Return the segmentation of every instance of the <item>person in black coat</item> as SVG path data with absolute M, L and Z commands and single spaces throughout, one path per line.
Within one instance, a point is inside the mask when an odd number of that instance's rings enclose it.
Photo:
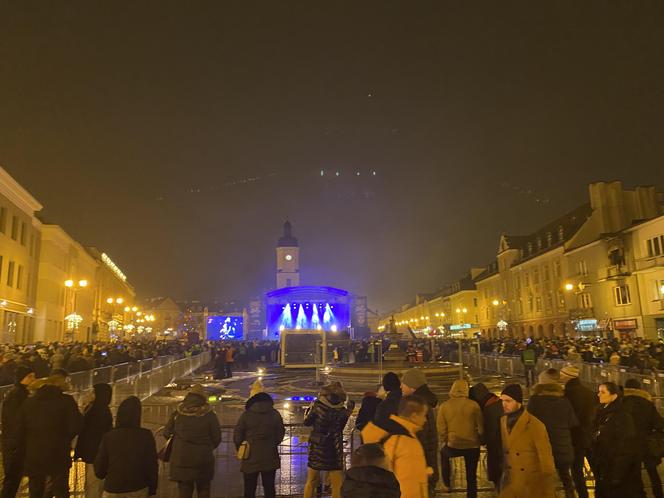
M 360 409 L 355 422 L 355 429 L 359 432 L 363 429 L 366 424 L 373 420 L 378 406 L 382 401 L 373 390 L 364 393 L 364 396 L 362 400 Z
M 141 428 L 141 402 L 136 396 L 130 396 L 122 402 L 118 408 L 115 428 L 105 434 L 102 438 L 94 463 L 94 468 L 97 478 L 104 480 L 104 492 L 109 493 L 131 493 L 135 496 L 147 497 L 155 495 L 158 483 L 158 465 L 155 439 L 150 430 Z
M 598 392 L 600 407 L 597 412 L 594 424 L 594 429 L 591 452 L 591 464 L 596 483 L 594 495 L 598 498 L 630 498 L 640 496 L 640 463 L 636 446 L 636 434 L 634 422 L 632 416 L 623 404 L 618 386 L 610 381 L 599 385 Z
M 0 497 L 5 498 L 14 497 L 18 491 L 23 473 L 23 462 L 25 449 L 21 443 L 20 434 L 20 422 L 23 405 L 28 397 L 28 385 L 35 380 L 35 374 L 32 368 L 20 364 L 15 370 L 16 380 L 14 387 L 8 391 L 2 404 L 2 412 L 1 416 L 2 424 L 1 442 L 4 477 Z
M 332 489 L 332 498 L 339 498 L 343 477 L 343 431 L 355 405 L 350 401 L 349 406 L 345 406 L 346 395 L 341 384 L 337 382 L 333 382 L 323 387 L 319 396 L 313 403 L 308 410 L 304 420 L 304 425 L 313 427 L 309 439 L 308 462 L 308 469 L 304 492 L 304 498 L 312 498 L 315 491 L 320 481 L 320 471 L 327 471 L 329 476 Z
M 585 461 L 586 457 L 590 462 L 590 451 L 592 439 L 594 421 L 598 403 L 597 396 L 582 384 L 579 378 L 579 368 L 572 365 L 567 365 L 560 370 L 560 380 L 564 385 L 564 395 L 570 402 L 580 425 L 571 429 L 571 434 L 574 451 L 574 459 L 571 470 L 577 494 L 581 498 L 588 498 L 587 486 L 584 473 Z
M 80 431 L 82 419 L 73 396 L 63 393 L 68 387 L 66 372 L 60 370 L 53 373 L 36 392 L 33 396 L 28 398 L 23 405 L 20 423 L 19 436 L 25 445 L 25 473 L 29 478 L 29 491 L 31 497 L 44 496 L 47 478 L 49 479 L 51 492 L 56 498 L 69 497 L 69 472 L 71 465 L 71 442 Z
M 469 390 L 469 398 L 474 400 L 479 404 L 482 411 L 484 426 L 484 432 L 482 436 L 483 442 L 486 446 L 487 450 L 487 472 L 488 478 L 495 486 L 498 489 L 502 472 L 502 445 L 500 427 L 500 419 L 504 413 L 501 401 L 499 397 L 489 391 L 483 383 L 478 383 Z
M 245 405 L 245 410 L 240 417 L 236 425 L 233 438 L 236 449 L 246 440 L 249 445 L 249 457 L 242 460 L 240 469 L 244 477 L 244 498 L 255 498 L 259 474 L 261 479 L 266 498 L 272 498 L 276 497 L 275 482 L 276 470 L 280 468 L 280 459 L 278 451 L 278 447 L 285 435 L 285 429 L 281 415 L 273 406 L 273 400 L 270 395 L 264 392 L 258 392 L 249 398 Z
M 563 387 L 558 383 L 560 373 L 555 369 L 548 369 L 539 375 L 538 383 L 534 387 L 526 409 L 544 424 L 547 430 L 557 472 L 564 487 L 566 498 L 575 498 L 574 484 L 571 474 L 571 466 L 574 460 L 574 450 L 570 431 L 579 424 L 570 401 L 564 397 Z
M 427 418 L 422 430 L 418 432 L 417 436 L 424 449 L 427 465 L 433 469 L 433 473 L 429 478 L 429 495 L 434 497 L 436 483 L 439 477 L 438 462 L 438 434 L 434 408 L 435 409 L 438 402 L 437 396 L 429 389 L 424 371 L 418 368 L 412 368 L 405 372 L 401 381 L 402 396 L 407 396 L 414 395 L 424 398 L 428 406 Z
M 664 430 L 664 420 L 657 410 L 649 393 L 641 389 L 641 385 L 639 381 L 635 379 L 630 379 L 625 382 L 623 405 L 626 410 L 630 412 L 634 421 L 639 455 L 646 469 L 650 479 L 655 498 L 664 498 L 661 480 L 657 470 L 661 458 L 649 455 L 647 451 L 647 437 L 651 432 Z
M 346 472 L 341 491 L 342 498 L 397 498 L 401 497 L 400 485 L 394 474 L 388 470 L 389 466 L 386 460 L 386 456 L 382 445 L 377 443 L 365 444 L 356 449 L 352 455 L 352 467 Z
M 93 385 L 94 395 L 94 400 L 85 408 L 83 418 L 83 425 L 77 441 L 75 452 L 75 458 L 80 458 L 85 462 L 86 468 L 85 494 L 87 498 L 101 497 L 103 490 L 103 482 L 95 477 L 93 465 L 103 436 L 113 428 L 113 418 L 109 407 L 112 396 L 112 388 L 109 384 L 100 383 Z
M 221 430 L 217 416 L 208 402 L 206 394 L 201 385 L 194 385 L 167 423 L 164 432 L 166 438 L 173 437 L 170 461 L 170 480 L 178 482 L 180 498 L 192 498 L 195 487 L 198 498 L 209 498 L 211 489 L 211 482 L 214 476 L 214 451 L 221 441 Z
M 402 397 L 401 386 L 401 382 L 397 374 L 393 372 L 388 372 L 383 376 L 382 385 L 386 393 L 386 397 L 378 405 L 374 417 L 374 421 L 380 425 L 387 422 L 390 418 L 391 415 L 396 415 L 398 410 L 399 403 Z

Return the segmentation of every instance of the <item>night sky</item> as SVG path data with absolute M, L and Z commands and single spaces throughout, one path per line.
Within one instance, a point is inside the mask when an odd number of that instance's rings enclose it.
M 97 2 L 0 0 L 0 163 L 43 204 L 45 221 L 62 225 L 74 238 L 107 251 L 143 296 L 168 295 L 177 298 L 244 299 L 274 286 L 274 245 L 288 216 L 300 241 L 302 283 L 335 285 L 369 297 L 369 307 L 383 312 L 461 276 L 472 265 L 484 265 L 495 256 L 500 233 L 526 234 L 587 200 L 588 182 L 619 179 L 626 183 L 664 185 L 664 2 L 548 2 L 220 2 Z

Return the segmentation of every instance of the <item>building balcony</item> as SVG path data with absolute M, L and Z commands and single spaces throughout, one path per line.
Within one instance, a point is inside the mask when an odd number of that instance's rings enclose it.
M 635 261 L 635 273 L 644 272 L 650 271 L 658 269 L 664 269 L 664 255 L 651 258 L 645 258 L 639 259 Z
M 627 277 L 631 275 L 628 265 L 613 265 L 604 268 L 599 271 L 599 281 L 618 280 Z

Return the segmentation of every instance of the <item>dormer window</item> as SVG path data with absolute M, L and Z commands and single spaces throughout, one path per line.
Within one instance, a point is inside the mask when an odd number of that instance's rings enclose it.
M 564 229 L 562 225 L 558 227 L 558 241 L 561 242 L 563 241 L 564 237 Z
M 547 232 L 546 237 L 547 243 L 547 245 L 549 248 L 552 244 L 553 237 L 551 232 Z
M 533 247 L 531 242 L 528 242 L 527 248 L 529 256 L 531 253 L 532 255 L 532 251 Z
M 542 241 L 540 237 L 539 236 L 536 240 L 537 245 L 537 249 L 540 250 L 541 250 L 542 246 Z

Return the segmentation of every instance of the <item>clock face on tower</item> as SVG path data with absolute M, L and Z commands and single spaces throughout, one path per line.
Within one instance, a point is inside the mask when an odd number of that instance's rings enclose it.
M 284 256 L 286 261 L 291 261 L 293 259 L 292 255 L 288 254 Z

